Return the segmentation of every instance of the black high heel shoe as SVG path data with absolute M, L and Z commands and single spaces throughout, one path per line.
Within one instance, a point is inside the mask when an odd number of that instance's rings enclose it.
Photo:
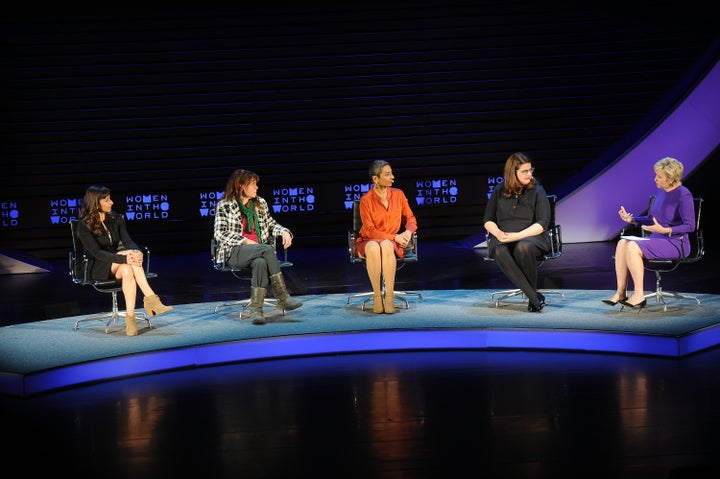
M 636 304 L 633 304 L 626 300 L 621 302 L 623 305 L 631 308 L 640 310 L 644 308 L 647 304 L 647 299 L 643 299 L 640 303 Z
M 536 306 L 532 304 L 532 302 L 529 303 L 527 308 L 528 312 L 541 312 L 543 308 L 544 308 L 546 304 L 544 295 L 543 295 L 539 293 L 536 295 L 538 296 L 539 306 Z
M 627 295 L 626 297 L 620 299 L 616 301 L 614 301 L 607 299 L 603 299 L 602 301 L 603 303 L 608 305 L 613 306 L 617 305 L 619 303 L 623 304 L 624 302 L 628 300 L 628 299 Z

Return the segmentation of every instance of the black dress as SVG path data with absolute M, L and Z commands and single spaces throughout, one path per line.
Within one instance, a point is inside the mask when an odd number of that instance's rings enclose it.
M 127 230 L 124 215 L 112 212 L 106 215 L 105 222 L 108 231 L 103 234 L 95 235 L 89 230 L 83 221 L 78 222 L 77 235 L 89 257 L 89 275 L 91 279 L 102 280 L 111 279 L 111 263 L 127 264 L 127 256 L 118 254 L 116 252 L 127 249 L 139 249 L 138 245 L 131 239 Z
M 509 232 L 519 232 L 535 223 L 542 225 L 544 230 L 541 234 L 524 238 L 523 241 L 529 241 L 539 248 L 543 254 L 549 252 L 551 248 L 548 230 L 551 218 L 550 204 L 545 190 L 537 181 L 532 189 L 526 189 L 517 197 L 506 198 L 502 195 L 504 187 L 498 187 L 494 189 L 488 202 L 484 217 L 483 224 L 489 221 L 495 222 L 502 231 Z M 489 257 L 493 257 L 493 252 L 499 241 L 492 235 L 487 244 Z

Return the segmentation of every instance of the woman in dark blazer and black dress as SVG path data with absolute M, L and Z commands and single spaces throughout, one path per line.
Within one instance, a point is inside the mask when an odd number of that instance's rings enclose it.
M 547 231 L 551 220 L 550 204 L 544 189 L 533 177 L 534 168 L 529 157 L 523 153 L 517 152 L 509 156 L 505 164 L 503 184 L 495 188 L 489 199 L 484 217 L 484 228 L 491 236 L 488 241 L 488 255 L 493 258 L 501 270 L 511 282 L 525 294 L 529 301 L 528 312 L 541 312 L 545 305 L 545 297 L 537 291 L 537 274 L 538 260 L 551 250 L 550 241 Z
M 163 304 L 148 283 L 143 266 L 143 254 L 128 233 L 123 215 L 112 211 L 113 202 L 110 196 L 110 188 L 94 185 L 86 190 L 79 216 L 77 235 L 89 257 L 89 275 L 91 279 L 104 280 L 114 278 L 122 280 L 122 287 L 126 308 L 126 335 L 133 336 L 139 334 L 136 326 L 135 307 L 138 286 L 144 295 L 144 307 L 147 315 L 152 316 L 174 309 Z

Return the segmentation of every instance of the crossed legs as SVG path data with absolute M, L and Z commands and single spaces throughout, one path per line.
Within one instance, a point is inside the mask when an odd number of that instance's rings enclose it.
M 632 304 L 638 304 L 644 300 L 644 271 L 643 256 L 642 252 L 635 241 L 620 239 L 616 245 L 615 260 L 615 269 L 617 285 L 615 293 L 610 301 L 617 301 L 627 297 L 628 279 L 632 277 L 633 287 L 633 295 L 626 300 Z
M 134 315 L 138 286 L 145 297 L 151 296 L 155 294 L 148 282 L 143 268 L 126 264 L 112 264 L 118 266 L 114 272 L 115 278 L 122 280 L 122 288 L 125 301 L 126 311 L 128 315 L 132 316 Z

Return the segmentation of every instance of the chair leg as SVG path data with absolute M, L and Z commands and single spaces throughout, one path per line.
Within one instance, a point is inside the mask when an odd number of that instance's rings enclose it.
M 700 299 L 694 296 L 686 296 L 676 292 L 667 292 L 663 290 L 661 282 L 661 271 L 655 271 L 656 277 L 656 291 L 645 296 L 646 300 L 653 298 L 656 299 L 657 304 L 662 304 L 663 308 L 663 312 L 667 312 L 667 305 L 664 298 L 670 298 L 678 300 L 694 300 L 698 306 L 702 305 Z
M 409 303 L 406 297 L 412 296 L 417 298 L 419 302 L 422 302 L 422 295 L 416 292 L 400 291 L 394 291 L 394 299 L 397 301 L 402 301 L 405 305 L 405 309 L 409 309 Z
M 539 289 L 538 292 L 546 296 L 549 295 L 558 295 L 561 297 L 561 301 L 565 301 L 566 299 L 564 294 L 562 291 L 545 289 Z
M 500 301 L 520 295 L 524 297 L 522 290 L 518 289 L 513 289 L 511 290 L 506 290 L 494 292 L 490 293 L 490 300 L 495 299 L 495 307 L 498 308 Z M 494 297 L 499 296 L 498 299 Z
M 348 296 L 347 303 L 347 304 L 351 304 L 352 299 L 359 298 L 368 298 L 363 301 L 362 306 L 362 310 L 366 309 L 365 308 L 366 303 L 372 300 L 373 294 L 375 293 L 371 292 L 367 292 L 365 293 L 359 293 Z
M 525 296 L 521 289 L 514 289 L 508 290 L 494 292 L 490 293 L 490 298 L 495 300 L 495 307 L 498 308 L 500 303 L 500 301 L 520 295 L 524 298 Z M 562 301 L 566 300 L 564 293 L 562 291 L 546 289 L 539 289 L 538 292 L 544 295 L 560 295 Z M 495 296 L 500 296 L 496 299 Z
M 107 318 L 107 321 L 105 327 L 105 333 L 110 334 L 110 326 L 113 324 L 117 325 L 121 316 L 124 320 L 125 315 L 119 311 L 118 302 L 117 291 L 111 291 L 112 301 L 112 311 L 107 313 L 102 313 L 85 318 L 79 319 L 75 322 L 73 330 L 78 330 L 80 322 L 103 320 Z M 142 316 L 138 318 L 148 323 L 149 328 L 153 327 L 151 320 L 142 312 Z M 108 291 L 100 291 L 104 293 Z
M 242 320 L 242 315 L 250 303 L 250 299 L 245 299 L 243 300 L 238 300 L 226 302 L 218 305 L 214 308 L 214 313 L 217 314 L 220 309 L 224 307 L 237 306 L 242 306 L 241 313 L 241 318 Z M 276 304 L 276 299 L 266 297 L 264 300 L 264 307 L 275 308 Z M 283 310 L 281 315 L 285 315 L 285 311 Z
M 395 301 L 400 301 L 404 303 L 404 309 L 409 309 L 410 305 L 406 297 L 410 296 L 417 297 L 419 302 L 422 302 L 422 295 L 416 292 L 398 291 L 394 291 L 394 297 Z M 357 298 L 366 298 L 362 303 L 361 310 L 364 311 L 366 306 L 373 298 L 374 292 L 366 292 L 364 293 L 359 293 L 348 296 L 347 304 L 351 304 L 351 300 Z M 384 299 L 386 295 L 386 288 L 384 279 L 381 275 L 381 292 Z

